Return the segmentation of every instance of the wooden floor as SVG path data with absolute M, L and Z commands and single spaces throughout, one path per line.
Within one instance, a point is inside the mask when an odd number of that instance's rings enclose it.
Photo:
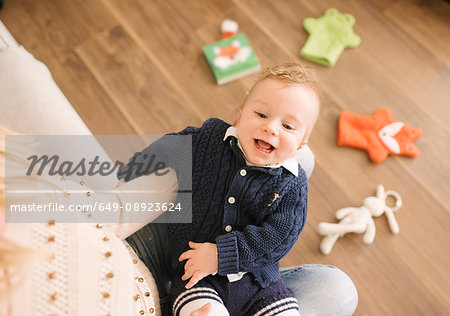
M 217 117 L 230 121 L 253 79 L 249 77 L 220 87 L 216 85 L 201 50 L 202 46 L 218 39 L 222 20 L 229 18 L 238 21 L 242 32 L 246 33 L 263 66 L 292 61 L 309 64 L 298 55 L 308 36 L 301 25 L 304 18 L 321 16 L 326 8 L 332 7 L 356 17 L 355 32 L 363 39 L 359 48 L 345 50 L 334 68 L 316 67 L 323 86 L 321 115 L 310 142 L 316 157 L 316 169 L 310 181 L 310 205 L 307 226 L 295 248 L 283 261 L 283 265 L 318 263 L 335 265 L 343 270 L 354 280 L 359 292 L 359 305 L 355 315 L 450 315 L 450 309 L 450 145 L 450 5 L 445 1 L 385 0 L 315 0 L 225 0 L 221 1 L 141 0 L 60 0 L 56 1 L 6 0 L 0 18 L 18 41 L 49 67 L 56 81 L 93 133 L 98 134 L 160 134 L 181 129 L 187 125 L 198 125 L 208 117 Z M 372 114 L 379 106 L 392 109 L 394 118 L 424 129 L 424 135 L 416 142 L 422 153 L 419 158 L 391 157 L 381 164 L 372 164 L 364 151 L 336 146 L 337 119 L 342 109 L 362 114 Z M 329 257 L 318 252 L 319 238 L 316 225 L 321 221 L 334 222 L 334 212 L 341 207 L 361 205 L 363 198 L 374 193 L 378 183 L 399 192 L 405 203 L 396 215 L 400 228 L 400 235 L 391 235 L 385 217 L 376 219 L 377 234 L 373 245 L 363 245 L 360 235 L 349 235 L 339 240 Z

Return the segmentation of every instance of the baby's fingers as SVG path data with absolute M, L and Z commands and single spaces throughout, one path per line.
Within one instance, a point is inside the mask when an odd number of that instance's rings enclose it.
M 189 289 L 195 285 L 196 284 L 204 277 L 201 272 L 197 271 L 198 272 L 195 272 L 190 280 L 186 286 L 187 289 Z
M 181 261 L 182 261 L 192 258 L 192 255 L 193 257 L 194 251 L 192 250 L 188 250 L 186 251 L 180 255 L 180 256 L 178 260 Z
M 193 264 L 192 259 L 190 259 L 186 261 L 184 268 L 185 272 L 189 270 L 194 268 L 194 262 Z
M 189 247 L 192 247 L 190 248 L 195 249 L 199 247 L 199 246 L 203 244 L 201 243 L 196 243 L 191 241 L 188 243 Z
M 184 281 L 192 277 L 195 271 L 192 269 L 187 268 L 189 269 L 185 270 L 185 272 L 183 276 L 180 278 Z

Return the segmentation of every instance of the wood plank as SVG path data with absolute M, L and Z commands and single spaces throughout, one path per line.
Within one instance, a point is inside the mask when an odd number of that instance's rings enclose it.
M 448 67 L 450 67 L 450 3 L 441 0 L 421 1 L 400 0 L 387 8 L 383 12 L 392 22 L 396 24 L 430 52 Z
M 227 1 L 216 2 L 202 1 L 196 5 L 205 7 L 204 11 L 207 15 L 201 16 L 196 12 L 189 10 L 179 10 L 179 1 L 146 1 L 140 0 L 129 3 L 121 1 L 105 1 L 110 8 L 121 20 L 121 24 L 136 40 L 152 61 L 166 71 L 166 78 L 178 85 L 191 106 L 198 112 L 203 114 L 203 118 L 218 117 L 223 113 L 235 109 L 242 100 L 245 89 L 240 80 L 228 84 L 222 87 L 216 85 L 209 67 L 202 53 L 202 46 L 210 43 L 210 41 L 220 39 L 220 24 L 223 20 L 224 12 L 231 2 Z M 210 30 L 211 37 L 206 42 L 199 37 L 195 28 L 198 24 L 199 19 L 207 22 L 213 20 L 214 28 Z M 176 19 L 176 23 L 167 23 L 168 19 Z
M 43 35 L 49 37 L 53 40 L 52 46 L 72 48 L 94 35 L 110 27 L 116 23 L 116 20 L 100 1 L 84 0 L 86 1 L 73 1 L 69 0 L 47 1 L 20 0 L 18 1 L 25 11 L 29 13 L 35 20 L 38 24 L 42 25 L 44 30 Z
M 120 25 L 111 28 L 77 46 L 75 50 L 105 90 L 114 100 L 124 115 L 125 119 L 132 123 L 140 133 L 147 134 L 167 133 L 183 129 L 186 125 L 186 121 L 197 126 L 202 121 L 190 108 L 186 107 L 184 97 L 177 93 L 177 88 L 164 81 L 164 76 Z
M 397 0 L 371 0 L 372 3 L 381 11 L 382 11 L 386 10 L 392 6 L 399 1 Z
M 19 42 L 39 60 L 48 66 L 56 82 L 71 103 L 82 119 L 94 134 L 135 133 L 134 129 L 127 121 L 123 120 L 122 114 L 118 111 L 113 102 L 98 84 L 96 80 L 74 52 L 71 45 L 77 42 L 72 39 L 74 26 L 77 22 L 70 23 L 74 11 L 69 11 L 64 18 L 57 14 L 58 10 L 51 6 L 58 5 L 64 6 L 62 2 L 46 2 L 12 1 L 0 13 L 0 18 Z M 102 21 L 102 8 L 95 6 L 89 8 L 92 15 L 98 14 L 98 21 Z M 77 39 L 90 37 L 91 33 L 86 30 L 82 33 L 80 27 Z M 104 25 L 108 25 L 111 21 L 105 16 Z M 87 6 L 81 4 L 80 9 Z M 57 11 L 52 13 L 52 9 Z

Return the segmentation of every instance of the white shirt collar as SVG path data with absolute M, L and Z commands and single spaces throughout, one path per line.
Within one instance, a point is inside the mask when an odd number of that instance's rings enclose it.
M 267 165 L 262 167 L 270 168 L 274 168 L 283 167 L 289 171 L 295 176 L 298 176 L 298 161 L 294 158 L 290 158 L 280 163 Z M 224 142 L 229 136 L 234 136 L 237 140 L 237 131 L 238 129 L 234 126 L 230 126 L 227 130 L 223 139 Z M 237 143 L 239 147 L 244 154 L 245 160 L 246 158 L 246 164 L 249 166 L 256 166 L 247 160 L 246 156 L 245 158 L 245 154 L 242 149 L 238 141 Z

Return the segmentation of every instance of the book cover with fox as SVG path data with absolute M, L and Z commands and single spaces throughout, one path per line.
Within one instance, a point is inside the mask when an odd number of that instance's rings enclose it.
M 259 71 L 261 67 L 259 62 L 253 49 L 244 33 L 240 33 L 235 35 L 204 46 L 203 51 L 215 77 L 218 85 L 221 85 Z

